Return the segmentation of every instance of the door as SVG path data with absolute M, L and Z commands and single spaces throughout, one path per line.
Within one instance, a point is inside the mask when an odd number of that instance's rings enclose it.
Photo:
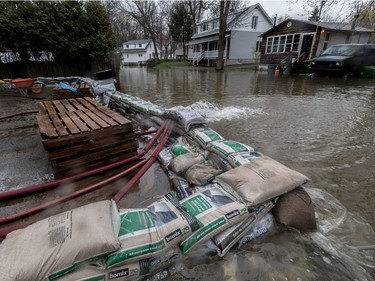
M 301 43 L 301 47 L 299 53 L 299 61 L 303 61 L 309 58 L 310 56 L 310 52 L 312 51 L 312 47 L 314 36 L 314 34 L 303 34 L 302 40 Z

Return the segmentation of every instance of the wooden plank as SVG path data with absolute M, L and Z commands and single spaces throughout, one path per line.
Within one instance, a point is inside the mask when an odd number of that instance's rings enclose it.
M 65 112 L 64 113 L 60 113 L 59 115 L 62 120 L 65 124 L 71 135 L 72 134 L 77 134 L 81 132 L 77 126 L 75 124 L 69 117 Z
M 135 136 L 133 129 L 133 127 L 131 123 L 124 125 L 115 127 L 111 127 L 106 129 L 89 131 L 80 133 L 81 134 L 71 135 L 66 137 L 62 137 L 55 139 L 43 140 L 43 145 L 45 149 L 50 151 L 62 147 L 69 145 L 75 145 L 80 142 L 83 142 L 102 137 L 121 133 L 126 134 L 130 134 Z
M 47 110 L 48 114 L 57 114 L 57 111 L 56 111 L 52 102 L 53 101 L 45 101 L 44 104 Z
M 66 112 L 66 108 L 63 106 L 59 100 L 55 100 L 53 101 L 52 101 L 56 108 L 57 108 L 59 114 L 60 113 L 64 113 Z
M 83 152 L 87 153 L 91 153 L 100 150 L 105 150 L 110 151 L 110 148 L 115 148 L 120 145 L 124 144 L 129 145 L 132 147 L 138 147 L 138 141 L 133 137 L 124 138 L 123 136 L 119 135 L 111 138 L 110 142 L 108 142 L 107 138 L 103 138 L 98 140 L 83 142 L 81 142 L 75 145 L 66 146 L 56 150 L 49 151 L 49 158 L 52 160 L 56 160 L 66 158 L 79 157 Z M 108 153 L 111 154 L 111 152 Z
M 83 112 L 87 115 L 102 128 L 112 127 L 99 116 L 95 113 L 99 112 L 97 110 L 93 111 L 92 111 L 88 109 L 84 109 Z
M 53 114 L 49 115 L 51 121 L 53 126 L 54 126 L 59 136 L 68 136 L 69 134 L 69 133 L 66 129 L 64 125 L 61 121 L 61 120 L 57 114 Z
M 72 112 L 76 110 L 76 108 L 69 103 L 69 100 L 63 99 L 65 100 L 60 100 L 60 101 L 64 106 L 67 110 L 67 111 L 71 111 Z
M 79 118 L 75 112 L 71 112 L 67 111 L 66 113 L 73 122 L 79 129 L 82 132 L 86 132 L 90 131 L 90 127 L 89 129 L 83 121 Z
M 39 127 L 39 128 L 42 138 L 57 138 L 58 136 L 58 135 L 55 129 L 52 125 L 48 116 L 49 115 L 37 115 L 37 119 Z
M 83 110 L 86 109 L 82 104 L 77 101 L 79 100 L 73 99 L 69 99 L 69 101 L 73 106 L 79 110 Z
M 120 145 L 112 148 L 111 147 L 109 151 L 105 150 L 101 150 L 97 151 L 94 153 L 86 154 L 79 157 L 76 157 L 71 159 L 59 161 L 56 161 L 58 171 L 59 170 L 69 169 L 73 169 L 76 167 L 84 166 L 89 163 L 102 161 L 105 159 L 109 159 L 114 155 L 121 154 L 126 155 L 128 151 L 129 152 L 133 152 L 133 151 L 137 150 L 138 145 L 134 146 L 135 145 L 131 145 L 123 144 L 125 145 Z
M 92 104 L 88 102 L 84 99 L 79 99 L 82 104 L 86 107 L 88 108 L 99 117 L 111 126 L 116 126 L 120 124 L 117 122 L 112 118 L 108 116 L 99 110 L 100 107 L 96 108 L 94 108 Z
M 81 110 L 75 112 L 79 118 L 85 122 L 88 127 L 92 130 L 98 130 L 102 128 L 96 124 L 89 116 L 87 116 L 85 112 Z
M 48 115 L 47 109 L 46 108 L 43 102 L 39 102 L 38 101 L 37 106 L 39 113 L 37 114 L 44 115 Z

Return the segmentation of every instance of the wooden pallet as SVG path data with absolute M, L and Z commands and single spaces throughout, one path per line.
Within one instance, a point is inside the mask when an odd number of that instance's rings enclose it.
M 101 105 L 89 98 L 81 98 L 62 100 L 43 101 L 38 104 L 39 110 L 37 117 L 40 132 L 44 148 L 49 152 L 49 158 L 52 163 L 56 179 L 69 173 L 76 172 L 99 166 L 132 156 L 137 153 L 138 145 L 133 128 L 133 123 L 121 115 Z
M 77 89 L 77 92 L 71 92 L 70 90 L 62 89 L 57 86 L 53 88 L 52 97 L 53 100 L 60 99 L 66 99 L 84 97 L 92 97 L 92 94 L 90 90 L 90 86 L 89 85 L 85 83 L 79 83 L 81 84 L 76 83 L 78 84 L 70 84 L 69 86 L 73 87 L 73 88 Z

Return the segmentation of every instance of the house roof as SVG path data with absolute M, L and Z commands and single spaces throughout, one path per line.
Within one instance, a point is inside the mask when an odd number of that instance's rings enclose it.
M 327 29 L 339 31 L 351 31 L 352 27 L 352 25 L 347 23 L 332 23 L 322 22 L 310 21 L 294 19 L 289 18 L 280 23 L 267 31 L 260 35 L 259 34 L 260 37 L 273 31 L 279 27 L 280 26 L 284 25 L 287 21 L 297 22 L 310 25 L 313 26 L 318 26 Z M 375 30 L 370 29 L 358 26 L 356 26 L 354 30 L 356 32 L 362 32 L 366 33 L 371 32 L 369 33 L 375 32 Z
M 141 44 L 150 43 L 151 41 L 151 39 L 144 39 L 142 40 L 131 40 L 124 43 L 126 45 L 137 44 Z
M 263 14 L 269 23 L 272 25 L 273 23 L 271 19 L 259 3 L 255 4 L 240 10 L 234 13 L 234 17 L 232 17 L 228 16 L 228 31 L 231 27 L 231 25 L 235 24 L 236 20 L 237 22 L 240 16 L 241 17 L 246 14 L 256 9 L 259 9 Z M 217 34 L 219 33 L 219 29 L 217 27 L 217 29 L 206 31 L 208 32 L 195 33 L 192 37 L 192 39 L 195 39 L 204 37 Z M 196 25 L 200 25 L 219 19 L 219 17 L 214 17 L 216 18 L 212 18 L 202 21 Z

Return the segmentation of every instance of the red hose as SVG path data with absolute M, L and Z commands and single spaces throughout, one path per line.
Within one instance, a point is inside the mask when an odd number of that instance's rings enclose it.
M 156 160 L 157 157 L 160 152 L 164 146 L 164 145 L 168 139 L 170 134 L 172 130 L 172 124 L 168 119 L 167 123 L 167 127 L 159 143 L 156 148 L 152 153 L 147 159 L 147 162 L 142 167 L 132 178 L 112 199 L 117 203 L 122 199 L 129 190 L 133 187 L 135 183 L 139 181 L 142 176 L 143 176 Z
M 48 208 L 62 203 L 95 190 L 102 186 L 111 182 L 134 171 L 147 162 L 147 160 L 142 160 L 142 161 L 123 171 L 107 179 L 66 195 L 46 202 L 39 205 L 20 212 L 15 214 L 0 218 L 0 225 L 12 222 L 16 220 L 38 213 Z
M 1 120 L 14 117 L 16 116 L 30 114 L 37 113 L 40 111 L 35 111 L 36 110 L 32 111 L 28 111 L 20 112 L 14 114 L 3 116 L 0 117 L 0 121 Z
M 101 167 L 93 169 L 71 176 L 49 182 L 43 183 L 36 185 L 30 186 L 15 190 L 12 190 L 0 193 L 0 201 L 13 199 L 14 198 L 20 198 L 27 195 L 45 191 L 56 188 L 60 184 L 77 180 L 85 178 L 95 174 L 113 169 L 123 165 L 128 164 L 137 160 L 144 156 L 151 148 L 157 140 L 160 135 L 164 129 L 166 123 L 164 123 L 157 131 L 149 143 L 136 155 L 126 159 Z
M 41 204 L 37 206 L 28 209 L 15 214 L 0 218 L 0 225 L 12 222 L 19 219 L 38 213 L 48 208 L 62 203 L 98 189 L 98 188 L 132 172 L 142 166 L 141 170 L 139 170 L 143 173 L 138 172 L 131 180 L 131 184 L 127 184 L 121 191 L 116 194 L 114 198 L 120 200 L 148 169 L 155 162 L 156 158 L 167 141 L 172 129 L 170 120 L 163 124 L 163 134 L 161 140 L 153 152 L 146 159 L 119 173 L 107 179 L 84 188 L 69 194 Z M 4 230 L 0 230 L 0 234 L 3 233 L 7 233 Z M 114 199 L 116 203 L 119 202 Z

